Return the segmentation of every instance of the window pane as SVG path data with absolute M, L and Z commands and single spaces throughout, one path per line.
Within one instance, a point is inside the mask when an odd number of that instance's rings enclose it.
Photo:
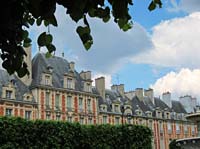
M 66 107 L 68 108 L 72 108 L 72 97 L 71 96 L 67 96 L 67 102 L 65 103 L 67 103 Z
M 79 109 L 82 110 L 83 108 L 83 99 L 81 98 L 79 98 Z
M 12 109 L 6 109 L 6 116 L 12 116 Z
M 56 103 L 55 104 L 56 108 L 59 108 L 59 94 L 56 94 Z
M 12 95 L 12 91 L 6 90 L 6 98 L 11 99 Z
M 25 111 L 25 119 L 30 120 L 31 118 L 31 111 Z
M 49 99 L 50 95 L 47 91 L 46 93 L 46 106 L 49 106 Z

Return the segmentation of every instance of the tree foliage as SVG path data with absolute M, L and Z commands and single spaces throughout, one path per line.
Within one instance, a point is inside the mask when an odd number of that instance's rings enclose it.
M 84 25 L 82 26 L 78 26 L 76 30 L 86 50 L 90 48 L 93 43 L 93 39 L 91 35 L 90 25 L 87 19 L 88 17 L 95 18 L 100 18 L 104 22 L 108 22 L 112 15 L 114 19 L 114 22 L 118 24 L 119 28 L 126 31 L 132 27 L 131 17 L 129 13 L 129 6 L 133 4 L 132 0 L 3 0 L 2 2 L 1 0 L 0 13 L 1 22 L 0 27 L 0 40 L 1 58 L 3 62 L 2 66 L 7 70 L 10 75 L 17 71 L 18 77 L 23 77 L 24 75 L 29 74 L 27 67 L 27 65 L 24 61 L 24 57 L 26 54 L 23 47 L 29 47 L 31 44 L 31 40 L 29 36 L 28 28 L 35 23 L 39 26 L 42 25 L 47 26 L 51 25 L 58 26 L 56 16 L 55 18 L 56 5 L 62 5 L 66 10 L 66 14 L 70 16 L 72 20 L 76 22 L 83 21 Z M 38 45 L 41 47 L 45 46 L 48 50 L 47 55 L 50 56 L 54 51 L 55 53 L 56 47 L 52 43 L 53 39 L 52 35 L 48 32 L 44 32 L 39 35 L 38 40 Z M 157 6 L 161 7 L 162 5 L 161 0 L 150 0 L 150 4 L 148 8 L 150 11 L 154 10 Z
M 0 117 L 0 148 L 3 149 L 17 148 L 18 149 L 46 149 L 50 148 L 63 149 L 99 149 L 151 149 L 152 137 L 152 132 L 148 127 L 136 125 L 100 125 L 81 125 L 78 123 L 70 123 L 58 121 L 44 121 L 40 120 L 34 121 L 28 121 L 21 118 L 14 118 Z

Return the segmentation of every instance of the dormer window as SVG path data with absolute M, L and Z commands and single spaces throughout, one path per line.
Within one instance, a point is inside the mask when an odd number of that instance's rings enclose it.
M 87 92 L 91 92 L 92 91 L 91 84 L 92 83 L 85 83 L 85 91 Z
M 176 112 L 172 112 L 171 115 L 171 117 L 172 119 L 176 119 Z
M 71 78 L 67 78 L 67 88 L 72 89 L 73 87 L 73 80 Z
M 114 105 L 114 112 L 118 113 L 119 111 L 119 105 Z
M 152 112 L 148 111 L 146 113 L 147 117 L 152 117 Z
M 141 116 L 142 114 L 141 110 L 138 109 L 135 111 L 136 115 Z
M 11 99 L 12 97 L 12 91 L 8 90 L 6 90 L 6 97 L 7 99 Z
M 50 76 L 46 75 L 45 78 L 45 85 L 50 85 Z

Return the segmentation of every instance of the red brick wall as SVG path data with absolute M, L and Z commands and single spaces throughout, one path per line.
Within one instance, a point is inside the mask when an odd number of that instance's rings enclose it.
M 14 116 L 16 116 L 17 118 L 18 114 L 18 108 L 15 108 L 14 111 Z
M 62 120 L 65 120 L 66 118 L 66 112 L 65 114 L 66 110 L 66 106 L 64 105 L 66 105 L 65 100 L 65 95 L 62 95 L 62 114 L 63 112 L 62 116 Z
M 0 110 L 0 116 L 3 116 L 4 114 L 4 109 L 1 105 Z
M 44 117 L 44 113 L 45 115 L 44 110 L 44 93 L 45 92 L 41 91 L 41 99 L 40 97 L 41 101 L 40 103 L 41 105 L 41 118 L 43 121 Z
M 24 118 L 24 110 L 22 109 L 20 109 L 20 117 Z
M 74 103 L 75 113 L 78 113 L 78 100 L 76 96 L 74 99 Z

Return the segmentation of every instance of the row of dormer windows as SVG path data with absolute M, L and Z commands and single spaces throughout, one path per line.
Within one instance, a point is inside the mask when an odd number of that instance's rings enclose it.
M 65 77 L 64 79 L 63 86 L 64 88 L 71 89 L 75 89 L 75 79 L 72 77 Z M 48 86 L 52 86 L 52 76 L 49 74 L 44 74 L 44 75 L 43 79 L 45 79 L 41 81 L 44 83 L 41 83 Z M 84 91 L 87 92 L 92 92 L 92 86 L 91 82 L 83 82 L 84 84 Z

